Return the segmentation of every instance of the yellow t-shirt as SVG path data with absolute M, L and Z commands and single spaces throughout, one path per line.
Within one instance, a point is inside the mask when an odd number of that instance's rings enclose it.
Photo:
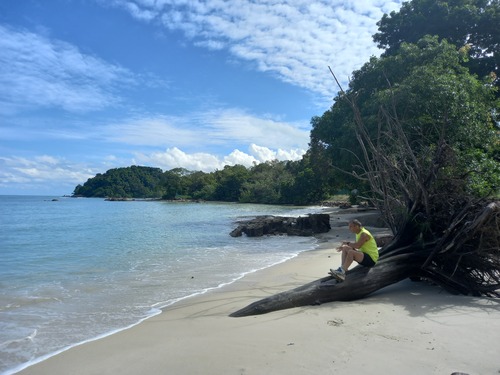
M 356 235 L 356 242 L 358 241 L 362 233 L 365 233 L 371 238 L 361 246 L 360 250 L 364 253 L 370 256 L 374 262 L 377 262 L 379 257 L 378 247 L 374 238 L 369 231 L 362 227 L 360 232 Z

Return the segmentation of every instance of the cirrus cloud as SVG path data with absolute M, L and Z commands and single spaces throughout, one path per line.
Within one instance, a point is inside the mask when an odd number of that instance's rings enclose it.
M 253 115 L 237 109 L 221 109 L 185 114 L 181 117 L 169 116 L 140 117 L 136 119 L 121 121 L 104 126 L 99 137 L 111 142 L 116 142 L 133 145 L 149 146 L 178 147 L 194 149 L 216 146 L 227 148 L 231 145 L 240 147 L 252 143 L 258 144 L 268 148 L 295 149 L 306 149 L 309 141 L 309 130 L 305 123 L 289 123 Z
M 83 53 L 73 45 L 59 40 L 55 40 L 33 32 L 22 29 L 15 29 L 0 25 L 0 113 L 11 115 L 21 111 L 33 108 L 58 108 L 74 112 L 84 112 L 102 109 L 109 106 L 117 104 L 121 99 L 114 93 L 118 87 L 124 84 L 135 84 L 135 79 L 130 71 L 120 66 L 108 63 L 96 57 Z
M 17 194 L 21 194 L 25 191 L 31 191 L 35 189 L 40 193 L 48 193 L 65 189 L 67 194 L 71 193 L 76 185 L 84 182 L 89 178 L 94 176 L 100 170 L 94 170 L 81 163 L 74 163 L 62 158 L 58 158 L 47 155 L 40 155 L 32 158 L 16 157 L 0 157 L 0 188 L 4 188 L 15 186 L 15 190 Z
M 159 23 L 168 30 L 181 32 L 196 45 L 218 50 L 225 49 L 238 59 L 254 62 L 258 70 L 274 74 L 283 81 L 305 88 L 326 98 L 331 98 L 335 89 L 330 79 L 327 66 L 332 66 L 344 84 L 353 70 L 358 68 L 371 56 L 379 53 L 371 37 L 377 30 L 376 22 L 381 19 L 383 14 L 399 8 L 402 0 L 290 0 L 286 2 L 278 2 L 274 0 L 240 1 L 236 4 L 221 0 L 201 1 L 169 0 L 161 1 L 139 0 L 114 0 L 112 4 L 126 10 L 134 17 L 143 21 Z

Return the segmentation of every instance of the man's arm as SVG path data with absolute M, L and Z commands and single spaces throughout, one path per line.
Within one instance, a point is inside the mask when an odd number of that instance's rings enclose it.
M 365 243 L 371 239 L 371 238 L 372 237 L 365 233 L 362 233 L 358 241 L 356 242 L 349 242 L 345 243 L 346 245 L 355 249 L 360 249 Z

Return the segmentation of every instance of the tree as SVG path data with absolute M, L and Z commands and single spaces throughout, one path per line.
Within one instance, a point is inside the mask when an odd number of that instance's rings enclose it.
M 278 204 L 282 202 L 282 186 L 289 184 L 293 181 L 293 177 L 289 170 L 285 167 L 287 166 L 286 162 L 281 162 L 274 160 L 254 165 L 250 170 L 250 175 L 248 180 L 242 184 L 241 195 L 239 201 L 246 203 Z
M 184 174 L 184 170 L 179 168 L 163 172 L 163 184 L 162 182 L 164 193 L 162 197 L 163 199 L 174 200 L 178 195 L 182 195 L 183 192 L 182 187 L 182 178 Z
M 500 195 L 500 163 L 497 158 L 500 135 L 491 115 L 495 106 L 495 88 L 487 82 L 480 81 L 461 64 L 462 52 L 452 45 L 435 37 L 426 37 L 414 44 L 403 43 L 397 54 L 373 59 L 355 74 L 347 92 L 342 89 L 334 105 L 351 108 L 351 116 L 339 116 L 337 120 L 353 126 L 360 150 L 352 175 L 369 184 L 372 200 L 380 210 L 395 233 L 394 240 L 381 250 L 379 263 L 372 269 L 357 267 L 348 272 L 346 281 L 338 285 L 326 277 L 299 288 L 264 299 L 236 312 L 232 316 L 257 314 L 290 307 L 339 300 L 351 300 L 363 297 L 383 287 L 409 277 L 430 279 L 452 293 L 493 296 L 500 296 L 500 202 L 491 199 Z
M 413 0 L 404 3 L 398 12 L 393 11 L 389 15 L 385 14 L 377 24 L 380 31 L 373 36 L 374 41 L 378 43 L 378 47 L 385 49 L 385 55 L 395 54 L 403 43 L 415 43 L 426 35 L 436 35 L 453 44 L 458 48 L 468 45 L 471 58 L 467 63 L 472 72 L 482 78 L 491 74 L 496 86 L 500 85 L 500 24 L 500 0 L 461 0 L 447 1 L 425 0 Z
M 201 171 L 197 171 L 185 176 L 185 183 L 187 191 L 186 192 L 187 196 L 193 199 L 200 199 L 209 200 L 213 199 L 213 197 L 216 187 L 216 181 L 215 177 L 213 173 L 206 173 Z
M 134 166 L 123 168 L 111 169 L 88 180 L 85 184 L 76 186 L 73 195 L 88 197 L 138 198 L 187 199 L 196 199 L 232 202 L 247 202 L 269 204 L 308 204 L 312 202 L 317 202 L 325 197 L 326 193 L 323 174 L 320 167 L 315 172 L 307 157 L 300 161 L 295 162 L 287 161 L 273 161 L 256 164 L 250 170 L 241 165 L 225 166 L 223 170 L 207 173 L 200 171 L 190 171 L 183 168 L 176 168 L 163 172 L 158 168 Z
M 214 172 L 217 183 L 214 195 L 214 200 L 233 202 L 238 202 L 240 197 L 242 185 L 249 178 L 249 172 L 247 168 L 241 165 L 229 166 L 226 165 L 222 170 Z
M 300 205 L 310 204 L 312 202 L 319 202 L 329 197 L 330 187 L 328 183 L 330 176 L 329 172 L 330 166 L 326 166 L 322 170 L 320 163 L 316 164 L 312 162 L 309 153 L 306 153 L 300 161 L 287 163 L 287 168 L 294 178 L 284 183 L 282 187 L 282 203 Z
M 110 169 L 105 174 L 98 174 L 93 178 L 88 179 L 84 185 L 78 185 L 72 194 L 76 196 L 93 197 L 136 198 L 158 198 L 162 196 L 163 192 L 161 187 L 162 173 L 161 169 L 157 168 L 137 166 L 130 166 L 132 167 Z
M 338 102 L 338 105 L 334 106 L 320 117 L 313 117 L 311 122 L 312 128 L 310 135 L 310 147 L 305 158 L 308 162 L 308 167 L 303 169 L 301 173 L 315 176 L 314 181 L 317 187 L 321 186 L 327 192 L 334 192 L 343 189 L 352 189 L 356 188 L 361 191 L 366 190 L 366 187 L 360 185 L 359 181 L 350 174 L 343 172 L 351 170 L 351 166 L 357 164 L 356 154 L 359 155 L 360 150 L 355 133 L 355 129 L 353 121 L 345 121 L 346 118 L 352 118 L 351 114 L 351 110 L 348 106 Z M 307 191 L 313 191 L 312 186 Z M 310 181 L 310 176 L 306 178 Z

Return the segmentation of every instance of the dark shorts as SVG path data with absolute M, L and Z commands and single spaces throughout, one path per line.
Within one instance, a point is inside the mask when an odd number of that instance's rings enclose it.
M 364 256 L 361 262 L 358 263 L 366 267 L 372 267 L 376 264 L 375 263 L 371 257 L 368 254 L 364 253 L 363 254 Z

